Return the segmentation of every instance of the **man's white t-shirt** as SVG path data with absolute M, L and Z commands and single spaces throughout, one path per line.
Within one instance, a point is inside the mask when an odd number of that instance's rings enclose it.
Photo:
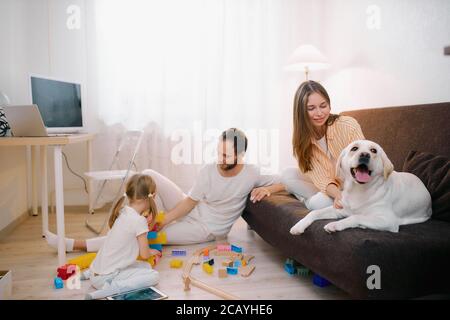
M 110 231 L 108 233 L 103 245 L 96 256 L 90 267 L 91 271 L 100 275 L 106 275 L 126 268 L 135 262 L 139 254 L 139 245 L 137 239 L 138 236 L 149 231 L 146 218 L 129 206 L 124 206 L 121 210 L 119 215 Z
M 222 177 L 216 163 L 205 165 L 199 172 L 198 177 L 188 194 L 189 197 L 196 201 L 199 201 L 195 208 L 189 213 L 190 216 L 199 220 L 206 224 L 212 234 L 218 236 L 227 234 L 230 230 L 233 224 L 239 217 L 242 213 L 245 207 L 247 197 L 254 188 L 279 183 L 279 177 L 270 175 L 261 175 L 260 170 L 257 166 L 249 164 L 245 164 L 239 174 L 233 177 Z

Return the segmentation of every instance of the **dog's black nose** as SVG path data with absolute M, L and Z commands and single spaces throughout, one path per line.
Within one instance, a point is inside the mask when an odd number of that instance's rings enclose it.
M 365 163 L 366 165 L 369 161 L 370 159 L 370 154 L 368 153 L 361 153 L 359 157 L 359 162 L 361 163 Z

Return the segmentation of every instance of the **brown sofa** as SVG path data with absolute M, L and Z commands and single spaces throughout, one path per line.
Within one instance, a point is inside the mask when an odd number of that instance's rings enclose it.
M 243 217 L 254 231 L 288 257 L 292 258 L 328 280 L 336 286 L 349 293 L 351 297 L 361 299 L 390 299 L 426 297 L 432 295 L 450 294 L 450 222 L 433 219 L 421 224 L 401 226 L 399 233 L 394 233 L 365 229 L 350 229 L 332 234 L 327 233 L 322 229 L 330 220 L 315 221 L 301 236 L 294 236 L 289 233 L 290 228 L 309 212 L 300 201 L 286 193 L 278 193 L 255 204 L 248 201 Z M 450 158 L 450 102 L 434 104 L 360 110 L 342 113 L 351 116 L 358 120 L 367 139 L 375 141 L 382 146 L 393 163 L 396 171 L 402 171 L 404 160 L 411 150 L 423 151 Z M 378 265 L 381 271 L 381 289 L 368 289 L 366 283 L 369 275 L 366 268 L 371 265 Z

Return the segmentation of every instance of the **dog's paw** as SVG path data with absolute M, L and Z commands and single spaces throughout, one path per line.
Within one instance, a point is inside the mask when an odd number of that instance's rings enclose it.
M 339 227 L 338 222 L 331 222 L 324 226 L 324 230 L 329 233 L 333 233 L 337 231 L 340 231 Z
M 304 232 L 308 225 L 302 220 L 301 220 L 290 229 L 290 233 L 294 235 L 298 235 L 304 233 Z

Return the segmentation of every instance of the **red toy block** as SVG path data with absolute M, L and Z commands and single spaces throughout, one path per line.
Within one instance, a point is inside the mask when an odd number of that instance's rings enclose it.
M 74 264 L 65 264 L 57 269 L 57 277 L 61 278 L 62 280 L 66 280 L 76 273 L 76 265 Z

